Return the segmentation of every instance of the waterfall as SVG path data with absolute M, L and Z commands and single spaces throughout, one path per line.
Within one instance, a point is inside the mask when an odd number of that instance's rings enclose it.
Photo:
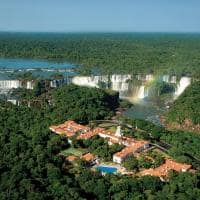
M 149 93 L 149 88 L 144 85 L 140 85 L 142 86 L 132 86 L 131 91 L 130 89 L 129 96 L 128 94 L 125 98 L 132 102 L 136 102 L 147 97 L 148 97 Z
M 170 83 L 174 83 L 174 85 L 177 81 L 175 80 L 177 79 L 176 76 L 172 76 L 170 82 Z
M 174 95 L 175 97 L 176 98 L 182 94 L 186 88 L 190 85 L 191 81 L 191 78 L 187 77 L 183 77 L 181 78 L 176 90 Z
M 139 94 L 137 94 L 139 99 L 143 99 L 145 96 L 145 87 L 144 86 L 140 86 L 138 93 Z
M 131 80 L 131 75 L 113 75 L 110 77 L 111 85 L 111 89 L 115 91 L 119 91 L 120 93 L 120 91 L 125 92 L 123 91 L 128 91 L 129 85 L 128 80 Z
M 145 81 L 152 81 L 154 78 L 152 74 L 147 74 L 145 78 Z
M 21 81 L 17 80 L 0 80 L 0 89 L 9 89 L 22 87 Z
M 139 87 L 138 95 L 137 98 L 139 99 L 143 99 L 147 97 L 148 97 L 149 93 L 148 95 L 149 91 L 148 93 L 148 88 L 147 88 L 143 85 Z
M 126 81 L 131 79 L 133 77 L 129 74 L 125 75 L 114 74 L 110 76 L 111 83 L 112 82 L 126 82 Z
M 124 75 L 114 74 L 110 76 L 106 75 L 102 76 L 76 76 L 72 78 L 72 82 L 76 85 L 83 86 L 94 87 L 98 88 L 101 87 L 105 88 L 109 87 L 111 89 L 115 91 L 118 91 L 119 93 L 120 98 L 127 98 L 131 100 L 132 101 L 136 100 L 143 99 L 150 96 L 155 94 L 154 92 L 152 84 L 148 84 L 150 83 L 150 81 L 154 80 L 154 76 L 152 74 L 142 75 L 144 76 L 138 75 L 134 76 L 133 78 L 130 74 Z M 182 77 L 178 85 L 174 95 L 176 97 L 180 95 L 190 83 L 191 79 L 187 77 Z M 174 85 L 177 81 L 177 77 L 175 76 L 171 76 L 166 74 L 160 77 L 161 80 L 168 83 L 174 83 Z M 129 82 L 129 80 L 138 80 L 140 81 L 135 83 L 133 82 Z
M 177 77 L 176 76 L 164 75 L 162 77 L 161 75 L 161 80 L 164 82 L 168 83 L 172 83 L 176 84 L 176 81 Z
M 31 91 L 34 87 L 34 82 L 32 81 L 27 81 L 26 86 L 27 89 L 31 89 Z
M 142 80 L 142 76 L 140 75 L 136 75 L 136 79 L 138 80 Z
M 50 86 L 51 88 L 55 88 L 61 86 L 61 85 L 70 83 L 71 81 L 68 77 L 67 79 L 63 79 L 53 80 L 50 81 Z
M 163 75 L 162 78 L 163 82 L 165 82 L 169 83 L 170 81 L 169 82 L 170 76 L 168 75 Z
M 98 84 L 100 81 L 100 76 L 75 76 L 74 78 L 73 76 L 72 82 L 73 84 L 81 86 L 95 87 L 99 88 Z
M 19 104 L 17 103 L 19 102 L 15 99 L 8 99 L 7 101 L 15 105 Z
M 73 84 L 81 86 L 95 87 L 99 88 L 99 85 L 101 82 L 106 84 L 107 86 L 109 82 L 109 78 L 108 75 L 104 75 L 106 76 L 77 76 L 73 77 L 72 82 Z M 131 80 L 131 75 L 117 75 L 115 74 L 110 76 L 111 89 L 115 91 L 127 91 L 129 86 L 128 80 Z

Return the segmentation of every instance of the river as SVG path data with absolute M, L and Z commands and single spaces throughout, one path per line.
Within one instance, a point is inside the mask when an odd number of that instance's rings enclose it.
M 62 63 L 58 63 L 50 61 L 43 60 L 27 59 L 18 59 L 0 58 L 0 80 L 13 79 L 19 74 L 23 72 L 30 72 L 37 77 L 42 78 L 48 78 L 52 75 L 58 72 L 65 76 L 63 77 L 72 76 L 72 82 L 77 85 L 84 86 L 95 87 L 99 87 L 103 84 L 111 89 L 119 92 L 121 98 L 125 98 L 134 103 L 133 107 L 126 111 L 123 115 L 133 118 L 142 119 L 150 121 L 156 124 L 160 124 L 159 115 L 166 110 L 166 106 L 165 102 L 162 104 L 158 104 L 152 101 L 147 100 L 151 95 L 151 91 L 154 86 L 156 82 L 163 82 L 173 84 L 175 85 L 176 89 L 174 93 L 171 98 L 172 100 L 178 97 L 185 89 L 189 85 L 191 81 L 191 77 L 181 77 L 178 81 L 176 76 L 162 75 L 159 78 L 152 74 L 147 74 L 132 76 L 134 75 L 128 74 L 124 75 L 120 74 L 114 74 L 109 76 L 105 75 L 101 76 L 80 76 L 73 71 L 79 66 L 66 62 Z M 136 82 L 130 82 L 134 80 Z
M 59 63 L 51 61 L 32 59 L 20 59 L 4 58 L 0 58 L 0 80 L 4 80 L 14 76 L 22 72 L 28 72 L 28 71 L 32 72 L 34 76 L 40 77 L 44 77 L 44 78 L 48 77 L 57 72 L 61 73 L 65 76 L 70 75 L 75 75 L 74 70 L 72 70 L 78 66 L 71 64 L 67 62 Z

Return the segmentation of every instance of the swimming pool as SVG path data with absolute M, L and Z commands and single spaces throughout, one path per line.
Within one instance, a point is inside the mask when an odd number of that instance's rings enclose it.
M 113 173 L 117 172 L 118 169 L 116 167 L 104 166 L 100 166 L 96 167 L 97 170 L 101 172 L 108 173 Z

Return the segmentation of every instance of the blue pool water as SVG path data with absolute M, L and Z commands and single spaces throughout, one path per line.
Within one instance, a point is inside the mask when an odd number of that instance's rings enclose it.
M 97 170 L 101 172 L 108 173 L 113 173 L 117 172 L 118 169 L 115 167 L 103 166 L 100 166 L 96 167 Z

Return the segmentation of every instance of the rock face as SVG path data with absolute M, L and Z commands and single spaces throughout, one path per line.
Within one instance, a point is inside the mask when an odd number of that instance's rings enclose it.
M 165 126 L 169 129 L 176 129 L 188 131 L 198 133 L 200 133 L 200 124 L 195 124 L 189 119 L 185 119 L 183 123 L 182 124 L 176 123 L 178 122 L 168 123 L 164 117 L 161 117 L 161 120 L 164 125 L 165 123 Z
M 61 85 L 69 83 L 71 81 L 68 79 L 57 79 L 59 80 L 54 79 L 56 80 L 51 80 L 50 82 L 50 86 L 51 88 L 55 88 L 61 86 Z

